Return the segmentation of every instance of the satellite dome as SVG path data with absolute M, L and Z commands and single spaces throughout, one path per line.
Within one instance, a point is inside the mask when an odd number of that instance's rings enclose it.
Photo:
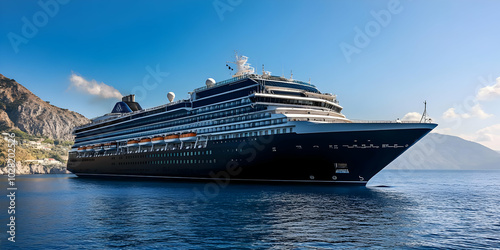
M 169 101 L 169 102 L 173 102 L 175 97 L 175 96 L 174 92 L 169 92 L 167 95 L 167 97 Z
M 208 78 L 206 81 L 206 86 L 209 88 L 214 86 L 216 82 L 213 78 Z

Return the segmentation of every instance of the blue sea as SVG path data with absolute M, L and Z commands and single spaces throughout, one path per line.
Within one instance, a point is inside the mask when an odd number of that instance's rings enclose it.
M 0 237 L 0 249 L 125 249 L 129 248 L 160 249 L 170 248 L 177 249 L 337 249 L 377 248 L 388 249 L 500 249 L 500 171 L 429 171 L 383 170 L 364 187 L 251 184 L 187 182 L 83 179 L 72 175 L 36 175 L 16 177 L 15 212 L 15 242 L 8 241 L 9 205 L 7 178 L 2 176 L 0 207 L 1 232 Z

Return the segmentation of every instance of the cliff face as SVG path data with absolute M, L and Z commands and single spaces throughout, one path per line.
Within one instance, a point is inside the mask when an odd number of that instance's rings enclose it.
M 17 128 L 31 135 L 46 136 L 53 139 L 67 140 L 74 140 L 71 134 L 73 127 L 81 125 L 90 121 L 82 115 L 72 111 L 54 106 L 42 100 L 13 79 L 10 79 L 0 74 L 0 131 L 8 130 Z

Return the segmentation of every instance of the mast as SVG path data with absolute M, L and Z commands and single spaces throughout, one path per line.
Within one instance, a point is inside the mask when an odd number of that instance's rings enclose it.
M 427 122 L 427 116 L 426 105 L 426 101 L 424 101 L 424 111 L 420 120 L 420 123 L 422 123 L 422 121 Z

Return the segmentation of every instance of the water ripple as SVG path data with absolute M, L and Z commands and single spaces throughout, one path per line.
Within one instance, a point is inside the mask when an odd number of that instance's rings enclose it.
M 182 249 L 330 249 L 334 248 L 351 249 L 364 248 L 455 249 L 485 249 L 500 248 L 500 187 L 500 171 L 481 172 L 477 171 L 413 171 L 411 176 L 397 171 L 382 171 L 380 178 L 372 180 L 368 187 L 343 187 L 233 184 L 221 189 L 214 195 L 200 199 L 200 190 L 206 189 L 206 183 L 165 182 L 161 181 L 101 180 L 84 179 L 66 176 L 32 176 L 20 177 L 17 207 L 16 232 L 17 242 L 12 244 L 3 237 L 0 241 L 2 249 L 18 248 L 33 249 L 93 248 L 106 249 L 138 248 L 155 249 L 173 248 Z M 0 201 L 0 206 L 8 208 L 6 198 Z M 0 223 L 8 223 L 4 215 Z M 388 186 L 385 180 L 391 180 Z

